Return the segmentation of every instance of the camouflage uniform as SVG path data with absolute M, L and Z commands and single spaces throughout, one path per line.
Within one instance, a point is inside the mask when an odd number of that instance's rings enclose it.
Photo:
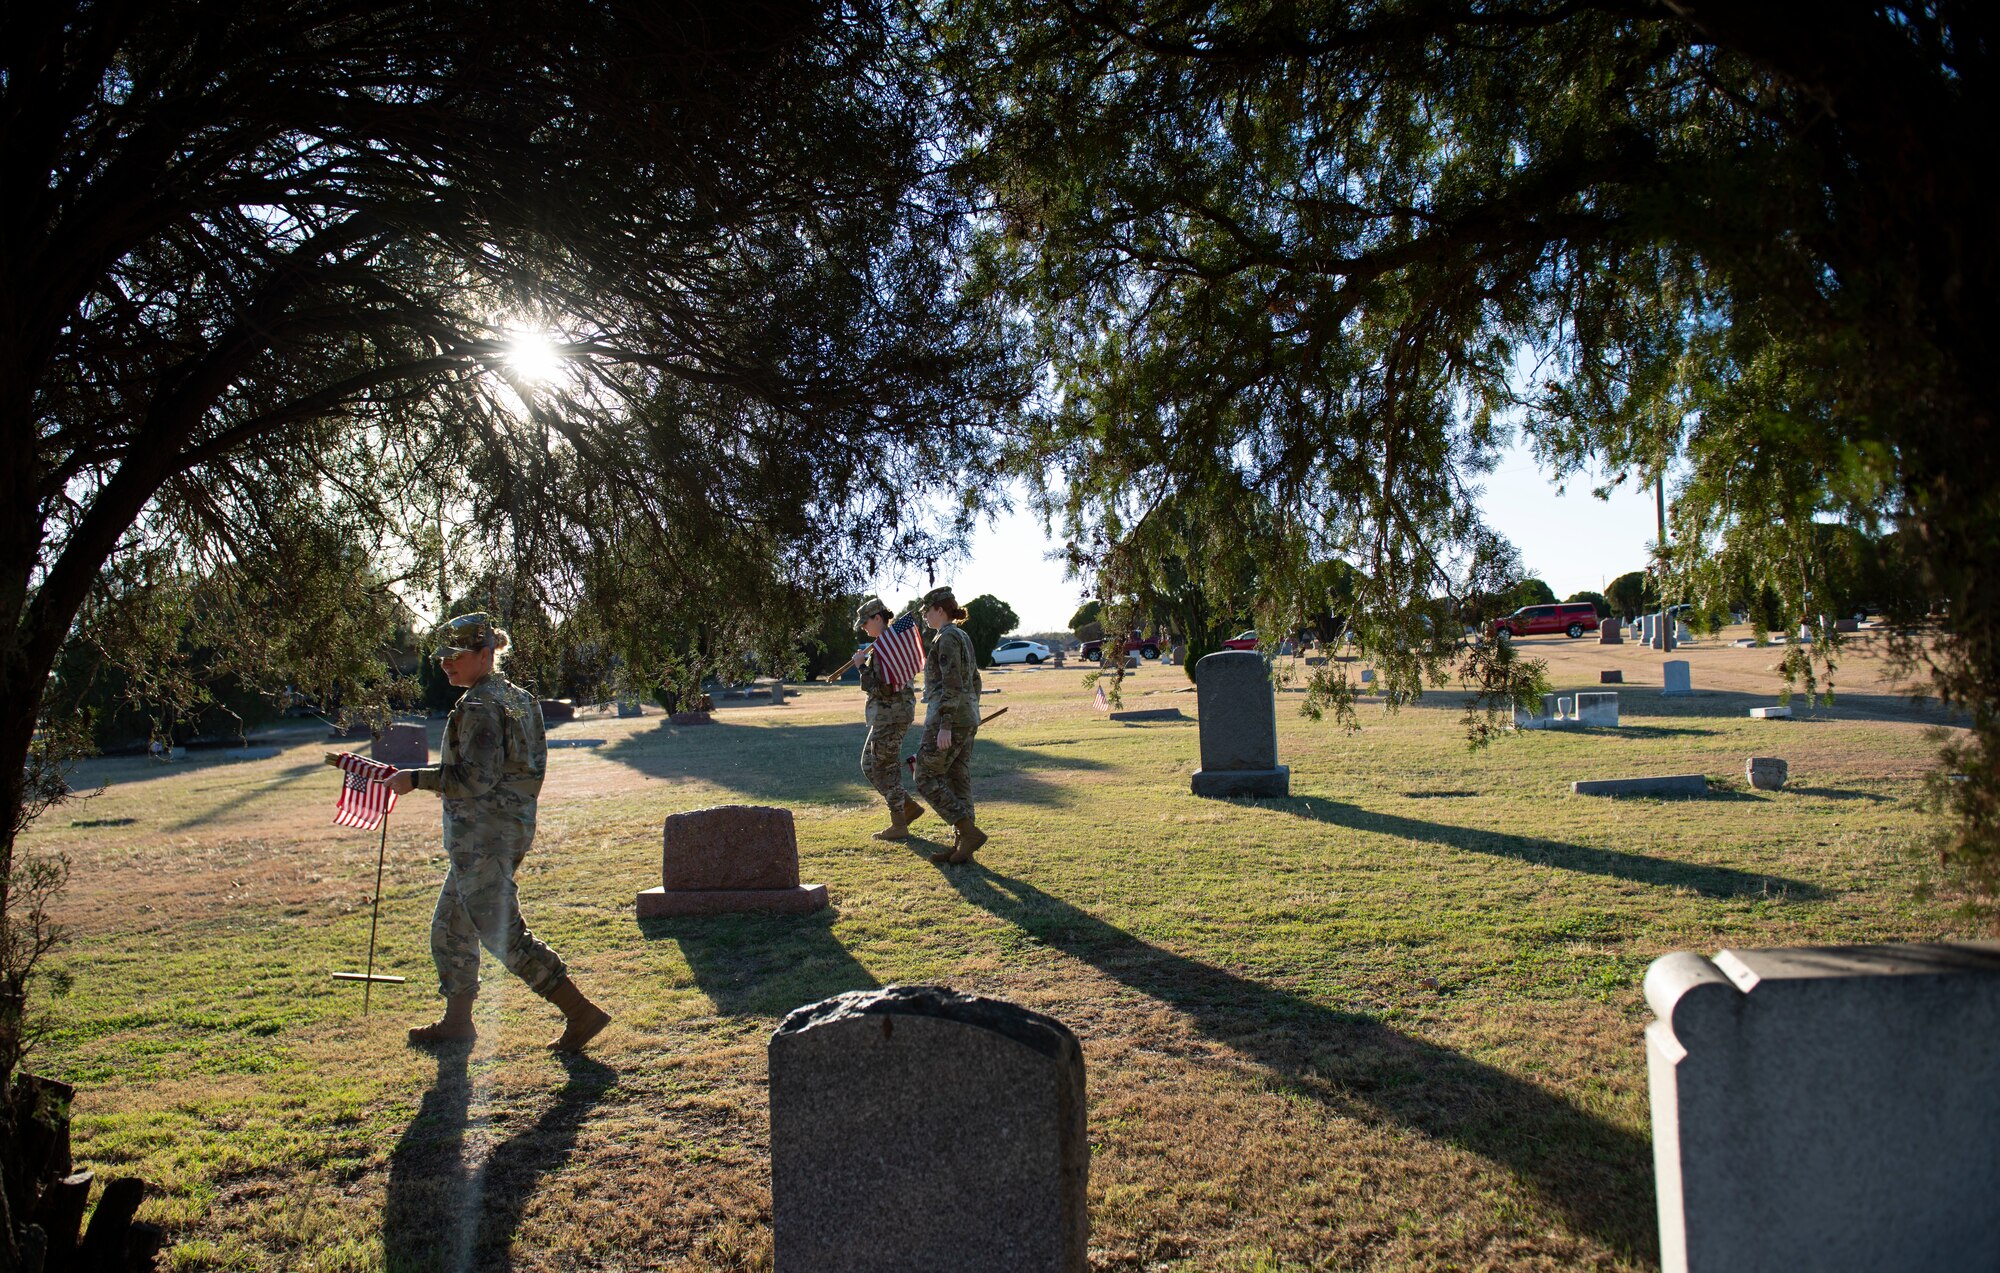
M 901 783 L 901 748 L 908 730 L 914 721 L 916 696 L 914 685 L 888 685 L 874 664 L 875 655 L 872 648 L 859 667 L 859 680 L 867 695 L 865 714 L 868 729 L 861 755 L 862 772 L 869 782 L 885 799 L 892 815 L 896 815 L 911 798 Z
M 443 840 L 450 864 L 432 921 L 431 944 L 443 996 L 477 995 L 481 944 L 538 993 L 545 995 L 565 976 L 564 960 L 529 931 L 519 911 L 514 876 L 534 837 L 538 796 L 548 764 L 543 719 L 538 699 L 494 672 L 467 689 L 453 709 L 445 727 L 439 765 L 411 770 L 416 787 L 437 792 L 443 799 Z
M 974 816 L 969 768 L 970 757 L 979 722 L 981 683 L 977 660 L 970 636 L 957 624 L 947 623 L 935 636 L 925 666 L 926 721 L 916 762 L 917 791 L 945 821 L 955 824 Z M 951 746 L 941 749 L 937 745 L 938 730 L 947 726 L 952 730 Z

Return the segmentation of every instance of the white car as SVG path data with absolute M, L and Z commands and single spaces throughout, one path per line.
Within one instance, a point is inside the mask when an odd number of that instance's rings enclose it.
M 1012 640 L 1003 642 L 991 652 L 992 662 L 996 665 L 1012 663 L 1038 664 L 1053 658 L 1053 650 L 1043 643 L 1027 640 Z

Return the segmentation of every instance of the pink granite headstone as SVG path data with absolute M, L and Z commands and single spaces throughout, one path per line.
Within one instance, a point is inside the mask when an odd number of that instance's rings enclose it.
M 801 885 L 794 818 L 788 809 L 764 806 L 727 805 L 670 815 L 663 826 L 662 887 L 644 890 L 637 896 L 638 917 L 715 914 L 754 911 L 803 913 L 821 909 L 828 903 L 824 885 Z

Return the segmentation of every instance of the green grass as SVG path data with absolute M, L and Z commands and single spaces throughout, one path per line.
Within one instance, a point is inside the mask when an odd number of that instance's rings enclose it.
M 1187 793 L 1199 752 L 1194 724 L 1114 724 L 1095 713 L 1076 673 L 1041 670 L 992 676 L 1010 713 L 982 733 L 973 767 L 988 844 L 977 868 L 932 868 L 933 839 L 890 845 L 867 838 L 884 820 L 858 774 L 858 694 L 817 687 L 787 707 L 724 711 L 717 726 L 673 731 L 659 721 L 577 721 L 553 732 L 605 745 L 554 751 L 538 846 L 520 874 L 526 916 L 618 1019 L 586 1060 L 561 1063 L 541 1051 L 555 1014 L 490 963 L 471 1054 L 435 1057 L 405 1047 L 402 1029 L 433 1012 L 426 925 L 441 869 L 434 806 L 419 792 L 393 818 L 377 969 L 410 977 L 361 1016 L 359 988 L 327 977 L 364 960 L 375 839 L 328 826 L 335 783 L 308 736 L 271 762 L 89 765 L 102 796 L 52 813 L 28 839 L 76 860 L 63 967 L 75 977 L 30 1068 L 79 1082 L 76 1155 L 102 1177 L 137 1173 L 160 1187 L 143 1214 L 170 1227 L 169 1268 L 302 1270 L 764 1268 L 770 1259 L 764 1040 L 786 1010 L 845 989 L 938 981 L 1050 1012 L 1077 1031 L 1089 1064 L 1093 1265 L 1102 1269 L 1629 1268 L 1656 1263 L 1639 977 L 1666 950 L 1969 936 L 1945 902 L 1922 900 L 1916 780 L 1930 756 L 1921 721 L 1842 708 L 1781 727 L 1743 719 L 1739 694 L 1665 703 L 1645 687 L 1622 687 L 1627 730 L 1523 736 L 1468 754 L 1453 701 L 1427 702 L 1351 735 L 1295 717 L 1296 692 L 1280 695 L 1281 754 L 1294 773 L 1291 800 L 1218 803 Z M 835 906 L 814 917 L 636 921 L 633 894 L 657 881 L 660 818 L 723 801 L 784 804 L 797 812 L 804 878 L 828 885 Z M 1693 770 L 1717 780 L 1711 799 L 1609 801 L 1568 795 L 1569 778 Z M 1127 684 L 1127 706 L 1195 705 L 1178 670 L 1148 669 Z M 1750 753 L 1790 756 L 1793 790 L 1750 792 L 1741 771 Z

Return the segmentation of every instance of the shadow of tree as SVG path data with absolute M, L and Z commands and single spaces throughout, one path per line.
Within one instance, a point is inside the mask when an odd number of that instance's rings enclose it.
M 166 827 L 170 831 L 186 831 L 206 824 L 271 793 L 272 788 L 282 783 L 296 780 L 324 769 L 322 761 L 288 766 L 264 781 L 252 783 L 221 803 L 201 810 L 187 819 Z M 183 776 L 212 776 L 197 770 L 184 769 L 180 771 Z M 224 765 L 218 764 L 208 768 L 219 770 Z M 336 792 L 339 785 L 336 781 L 332 786 Z
M 945 877 L 964 898 L 1050 947 L 1082 960 L 1128 987 L 1186 1012 L 1200 1033 L 1238 1049 L 1270 1069 L 1284 1088 L 1322 1103 L 1338 1114 L 1376 1123 L 1387 1120 L 1461 1147 L 1509 1171 L 1574 1227 L 1620 1249 L 1656 1259 L 1650 1140 L 1579 1109 L 1554 1093 L 1450 1049 L 1409 1036 L 1363 1014 L 1341 1011 L 1156 946 L 1024 882 L 975 865 L 945 868 Z
M 1507 857 L 1540 865 L 1671 888 L 1688 888 L 1710 898 L 1783 896 L 1799 900 L 1824 900 L 1829 894 L 1818 885 L 1788 878 L 1468 827 L 1464 827 L 1365 810 L 1329 799 L 1262 800 L 1257 804 L 1307 819 L 1350 829 L 1440 845 L 1464 852 Z M 1712 793 L 1710 799 L 1755 799 L 1742 793 Z
M 1783 790 L 1788 793 L 1837 800 L 1861 800 L 1873 803 L 1893 803 L 1895 798 L 1877 793 L 1855 790 L 1821 787 L 1802 786 L 1788 784 Z
M 553 1104 L 535 1122 L 496 1145 L 475 1170 L 467 1173 L 464 1155 L 471 1096 L 467 1044 L 438 1050 L 437 1078 L 391 1154 L 382 1230 L 386 1273 L 487 1273 L 502 1273 L 515 1267 L 511 1246 L 525 1208 L 540 1179 L 566 1160 L 590 1111 L 617 1082 L 616 1071 L 584 1056 L 558 1056 L 568 1075 Z
M 866 730 L 864 724 L 738 725 L 721 721 L 705 726 L 676 727 L 665 721 L 656 729 L 635 734 L 595 753 L 658 779 L 687 778 L 716 783 L 755 799 L 784 804 L 796 802 L 847 802 L 877 798 L 861 775 L 859 757 Z M 973 747 L 972 770 L 974 787 L 981 799 L 1002 799 L 1056 806 L 1072 798 L 1063 785 L 1044 776 L 1056 771 L 1098 770 L 1107 767 L 1100 761 L 1010 745 L 982 730 Z M 914 726 L 901 749 L 906 756 L 915 753 L 919 730 Z
M 777 1015 L 848 990 L 873 989 L 881 985 L 833 935 L 834 912 L 824 910 L 805 916 L 750 914 L 722 916 L 654 918 L 638 920 L 639 931 L 648 940 L 675 940 L 689 964 L 697 984 L 723 1014 Z

